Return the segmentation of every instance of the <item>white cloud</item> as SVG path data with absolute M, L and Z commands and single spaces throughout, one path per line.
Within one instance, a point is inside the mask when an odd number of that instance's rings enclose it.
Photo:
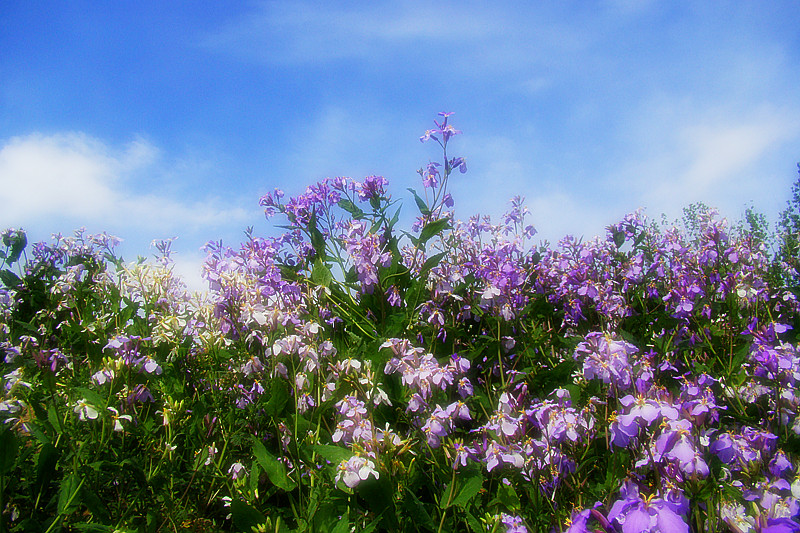
M 193 253 L 183 254 L 173 256 L 173 272 L 183 280 L 187 287 L 190 293 L 197 292 L 204 292 L 208 291 L 208 283 L 201 275 L 203 263 L 205 259 L 204 255 L 198 252 Z
M 216 199 L 197 199 L 198 195 L 190 202 L 158 194 L 137 192 L 132 177 L 149 173 L 157 183 L 160 177 L 168 175 L 169 171 L 162 168 L 159 161 L 160 151 L 149 142 L 138 139 L 120 148 L 113 148 L 99 140 L 80 133 L 64 133 L 51 135 L 35 134 L 11 138 L 0 144 L 0 201 L 4 207 L 0 212 L 0 227 L 34 227 L 42 232 L 71 233 L 74 228 L 84 226 L 112 231 L 125 239 L 136 238 L 147 243 L 153 238 L 163 238 L 239 222 L 242 226 L 253 215 L 240 208 L 229 208 Z
M 698 201 L 717 208 L 723 216 L 734 219 L 740 216 L 745 205 L 752 201 L 758 210 L 773 216 L 789 192 L 780 168 L 791 170 L 794 161 L 785 158 L 792 143 L 797 141 L 800 134 L 800 114 L 797 110 L 766 107 L 743 113 L 709 107 L 698 113 L 682 113 L 677 116 L 666 113 L 654 113 L 646 120 L 652 134 L 644 134 L 633 147 L 627 161 L 623 163 L 618 174 L 620 186 L 629 190 L 639 205 L 646 206 L 651 217 L 666 213 L 670 219 L 680 216 L 680 209 Z
M 48 136 L 34 134 L 24 137 L 15 137 L 6 142 L 0 151 L 0 200 L 4 206 L 0 219 L 3 224 L 12 224 L 16 221 L 56 215 L 96 219 L 111 214 L 116 197 L 113 187 L 117 177 L 119 160 L 112 157 L 104 146 L 95 140 L 81 134 L 63 134 Z

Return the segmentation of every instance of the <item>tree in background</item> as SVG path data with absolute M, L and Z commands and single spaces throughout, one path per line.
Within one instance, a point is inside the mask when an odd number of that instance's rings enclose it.
M 780 239 L 777 259 L 778 264 L 782 264 L 785 281 L 792 285 L 800 285 L 800 262 L 799 258 L 800 246 L 800 175 L 792 187 L 791 197 L 787 204 L 787 208 L 781 212 L 777 230 Z M 798 173 L 800 174 L 800 163 L 798 163 Z

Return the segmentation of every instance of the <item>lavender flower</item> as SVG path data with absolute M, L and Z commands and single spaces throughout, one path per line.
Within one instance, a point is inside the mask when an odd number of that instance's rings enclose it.
M 621 527 L 623 533 L 662 532 L 689 533 L 689 526 L 681 515 L 683 510 L 676 504 L 653 495 L 643 498 L 635 484 L 627 482 L 620 491 L 622 498 L 614 503 L 608 514 L 608 521 Z
M 358 456 L 354 456 L 349 459 L 344 460 L 339 464 L 335 478 L 335 482 L 337 487 L 341 481 L 349 488 L 354 488 L 364 481 L 371 477 L 379 480 L 380 474 L 375 468 L 375 463 L 370 459 Z

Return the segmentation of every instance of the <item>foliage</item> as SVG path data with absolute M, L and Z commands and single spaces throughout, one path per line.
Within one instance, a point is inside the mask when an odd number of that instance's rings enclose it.
M 683 226 L 653 223 L 636 211 L 608 228 L 606 235 L 585 241 L 568 236 L 554 246 L 534 244 L 523 199 L 517 197 L 499 222 L 479 216 L 457 221 L 447 189 L 455 171 L 466 172 L 465 159 L 448 155 L 449 142 L 459 133 L 444 115 L 420 140 L 438 142 L 443 159 L 420 168 L 422 191 L 409 189 L 419 215 L 411 229 L 399 228 L 400 210 L 383 177 L 326 179 L 287 199 L 279 189 L 259 200 L 268 217 L 283 217 L 280 238 L 248 237 L 237 249 L 209 242 L 204 270 L 209 293 L 192 297 L 171 269 L 169 242 L 159 243 L 160 258 L 126 265 L 114 255 L 114 238 L 82 233 L 29 247 L 23 231 L 6 230 L 0 255 L 0 349 L 3 355 L 0 445 L 0 530 L 23 531 L 590 531 L 797 531 L 800 357 L 793 332 L 798 326 L 798 299 L 774 273 L 789 256 L 769 257 L 763 221 L 754 213 L 736 230 L 702 204 L 687 208 Z
M 792 187 L 790 199 L 787 203 L 787 207 L 781 212 L 778 224 L 778 231 L 780 238 L 778 256 L 781 262 L 782 270 L 787 280 L 796 286 L 800 281 L 800 176 Z M 798 163 L 798 172 L 800 175 L 800 163 Z

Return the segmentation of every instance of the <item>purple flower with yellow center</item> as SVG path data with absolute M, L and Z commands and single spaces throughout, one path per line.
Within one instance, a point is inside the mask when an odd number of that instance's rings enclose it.
M 565 533 L 598 533 L 605 531 L 610 533 L 616 531 L 608 520 L 598 509 L 602 504 L 597 501 L 591 509 L 584 509 L 578 512 L 573 512 L 572 516 L 567 521 Z M 589 528 L 590 521 L 594 521 L 603 529 Z
M 747 469 L 751 464 L 761 462 L 763 457 L 770 455 L 778 436 L 765 431 L 760 431 L 746 426 L 739 435 L 728 432 L 720 434 L 715 441 L 711 443 L 709 450 L 718 456 L 722 462 L 727 463 L 732 469 L 737 470 Z
M 449 432 L 451 424 L 450 420 L 442 410 L 437 406 L 436 410 L 427 419 L 422 427 L 422 430 L 426 437 L 428 445 L 432 448 L 438 448 L 441 444 L 441 438 L 446 436 Z M 446 417 L 441 417 L 444 413 Z
M 665 532 L 676 533 L 689 533 L 688 525 L 680 514 L 680 509 L 678 505 L 653 495 L 642 498 L 636 485 L 628 481 L 621 491 L 622 498 L 614 503 L 608 515 L 608 521 L 621 527 L 623 533 Z
M 520 469 L 524 464 L 524 459 L 521 453 L 513 448 L 500 445 L 493 441 L 488 444 L 484 458 L 488 472 L 490 472 L 495 468 L 503 464 L 508 464 Z
M 464 445 L 464 443 L 460 441 L 455 441 L 452 445 L 452 457 L 450 454 L 450 450 L 446 450 L 448 457 L 453 459 L 453 469 L 457 469 L 459 466 L 463 467 L 467 466 L 468 461 L 473 457 L 475 453 L 474 450 Z
M 524 523 L 523 519 L 519 516 L 506 514 L 507 513 L 501 513 L 500 517 L 500 521 L 505 527 L 505 533 L 527 533 L 528 531 Z
M 631 440 L 635 439 L 638 435 L 640 428 L 637 417 L 622 417 L 616 414 L 612 414 L 609 425 L 610 439 L 611 443 L 618 447 L 627 447 Z
M 651 449 L 651 453 L 646 457 L 638 462 L 637 465 L 646 464 L 651 460 L 657 464 L 663 459 L 670 461 L 675 461 L 681 471 L 691 476 L 697 475 L 703 477 L 709 475 L 709 469 L 704 459 L 697 449 L 691 434 L 693 426 L 691 422 L 685 419 L 674 421 L 665 421 L 662 425 L 662 430 Z
M 434 188 L 438 185 L 439 181 L 439 173 L 437 169 L 440 164 L 436 162 L 430 162 L 424 170 L 420 170 L 420 173 L 423 179 L 423 186 L 426 188 Z
M 630 394 L 620 399 L 620 403 L 629 410 L 627 413 L 618 417 L 621 418 L 625 417 L 623 423 L 626 424 L 630 421 L 637 420 L 643 427 L 647 427 L 661 416 L 661 410 L 658 402 L 648 398 L 640 394 L 635 397 Z

